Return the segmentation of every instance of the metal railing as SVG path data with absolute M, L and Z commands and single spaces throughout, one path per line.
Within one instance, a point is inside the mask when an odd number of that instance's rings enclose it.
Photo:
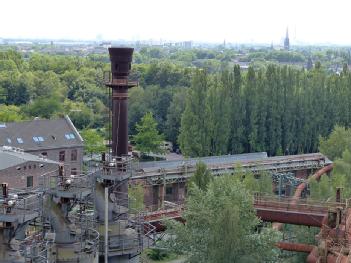
M 91 189 L 92 187 L 92 181 L 89 177 L 85 175 L 80 175 L 62 176 L 54 175 L 56 176 L 51 176 L 47 178 L 45 187 L 48 189 L 52 190 L 54 189 L 60 191 L 67 191 L 71 189 Z
M 321 213 L 327 213 L 331 208 L 335 208 L 339 207 L 344 208 L 346 203 L 329 202 L 325 201 L 320 201 L 308 199 L 299 199 L 292 197 L 284 197 L 268 196 L 264 195 L 256 194 L 254 198 L 254 206 L 279 210 L 291 211 L 295 210 L 308 212 Z
M 37 232 L 32 234 L 22 241 L 21 242 L 19 247 L 19 251 L 22 256 L 27 260 L 30 260 L 30 262 L 37 263 L 47 263 L 48 261 L 48 255 L 49 251 L 53 244 L 53 240 L 49 241 L 44 239 L 43 234 L 42 232 Z
M 108 85 L 115 84 L 113 85 L 130 86 L 138 86 L 138 81 L 134 80 L 124 79 L 113 78 L 112 73 L 111 71 L 104 71 L 103 74 L 103 82 Z
M 133 173 L 133 159 L 131 156 L 113 157 L 109 155 L 107 156 L 106 157 L 106 161 L 103 162 L 101 168 L 102 168 L 100 172 L 102 176 L 118 176 L 122 178 L 120 179 L 127 179 L 131 177 Z
M 27 214 L 31 212 L 35 212 L 39 213 L 40 211 L 40 203 L 42 196 L 40 193 L 33 193 L 27 192 L 21 191 L 23 192 L 14 192 L 10 194 L 7 198 L 4 198 L 0 199 L 0 216 L 1 214 L 12 215 L 23 215 Z

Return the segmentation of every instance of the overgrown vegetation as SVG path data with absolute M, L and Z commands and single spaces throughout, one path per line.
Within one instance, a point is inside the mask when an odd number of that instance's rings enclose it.
M 186 208 L 183 214 L 186 224 L 169 222 L 167 232 L 170 238 L 166 240 L 164 245 L 172 251 L 186 253 L 189 262 L 226 262 L 230 263 L 241 262 L 271 262 L 278 258 L 278 251 L 274 249 L 274 245 L 280 238 L 280 234 L 269 227 L 267 228 L 261 226 L 253 207 L 252 196 L 254 186 L 248 182 L 253 178 L 248 175 L 237 176 L 225 175 L 209 181 L 206 188 L 200 189 L 195 182 L 190 189 L 186 202 Z M 205 171 L 202 176 L 207 176 Z M 252 188 L 251 192 L 246 188 Z M 202 167 L 198 166 L 199 171 Z M 261 179 L 253 179 L 258 181 Z
M 351 129 L 347 129 L 343 127 L 336 126 L 328 138 L 320 138 L 320 151 L 333 160 L 334 166 L 332 173 L 332 176 L 322 176 L 319 182 L 313 180 L 310 184 L 310 197 L 314 199 L 335 201 L 337 187 L 342 189 L 342 199 L 351 198 L 351 180 L 350 176 L 351 166 Z

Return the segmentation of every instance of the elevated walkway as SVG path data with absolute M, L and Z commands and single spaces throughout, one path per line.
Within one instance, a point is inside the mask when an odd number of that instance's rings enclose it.
M 140 163 L 138 167 L 134 170 L 131 180 L 145 180 L 147 184 L 153 185 L 162 184 L 168 184 L 180 182 L 184 182 L 196 171 L 196 163 L 201 161 L 205 163 L 212 173 L 216 175 L 228 173 L 233 173 L 238 170 L 249 171 L 258 174 L 264 172 L 269 172 L 273 174 L 278 173 L 296 172 L 297 171 L 304 170 L 319 169 L 332 163 L 328 158 L 320 153 L 271 157 L 267 157 L 267 153 L 255 153 L 251 154 L 229 155 L 224 156 L 208 157 L 178 161 L 165 161 Z
M 327 202 L 320 202 L 301 199 L 288 198 L 269 196 L 255 196 L 253 203 L 257 216 L 264 221 L 271 222 L 276 222 L 300 225 L 321 227 L 329 211 L 333 211 L 336 209 L 345 209 L 345 203 Z M 146 213 L 144 216 L 144 221 L 151 223 L 158 223 L 168 219 L 182 220 L 182 214 L 184 207 L 183 205 L 179 205 L 168 209 L 163 209 Z

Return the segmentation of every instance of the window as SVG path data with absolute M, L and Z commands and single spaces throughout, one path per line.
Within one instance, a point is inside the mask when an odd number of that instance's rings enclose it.
M 27 179 L 27 187 L 33 187 L 33 176 L 28 176 Z
M 17 142 L 20 144 L 23 144 L 23 139 L 21 138 L 17 138 Z
M 60 151 L 59 154 L 59 160 L 60 162 L 64 162 L 65 160 L 65 151 Z
M 72 133 L 68 133 L 70 134 L 65 134 L 65 138 L 68 140 L 75 139 L 75 135 Z
M 71 161 L 77 161 L 77 150 L 75 149 L 74 148 L 71 152 Z
M 10 145 L 12 142 L 13 141 L 9 138 L 7 138 L 7 141 Z
M 77 168 L 72 168 L 71 171 L 71 175 L 77 175 Z
M 33 140 L 36 142 L 43 142 L 44 140 L 44 138 L 40 136 L 36 136 L 38 137 L 33 137 Z
M 26 166 L 24 166 L 23 169 L 26 170 Z

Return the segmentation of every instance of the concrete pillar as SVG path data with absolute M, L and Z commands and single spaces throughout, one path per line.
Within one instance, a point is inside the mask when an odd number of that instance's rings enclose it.
M 165 193 L 165 186 L 166 188 L 165 184 L 161 184 L 163 185 L 159 185 L 159 199 L 158 208 L 162 208 L 164 207 Z

